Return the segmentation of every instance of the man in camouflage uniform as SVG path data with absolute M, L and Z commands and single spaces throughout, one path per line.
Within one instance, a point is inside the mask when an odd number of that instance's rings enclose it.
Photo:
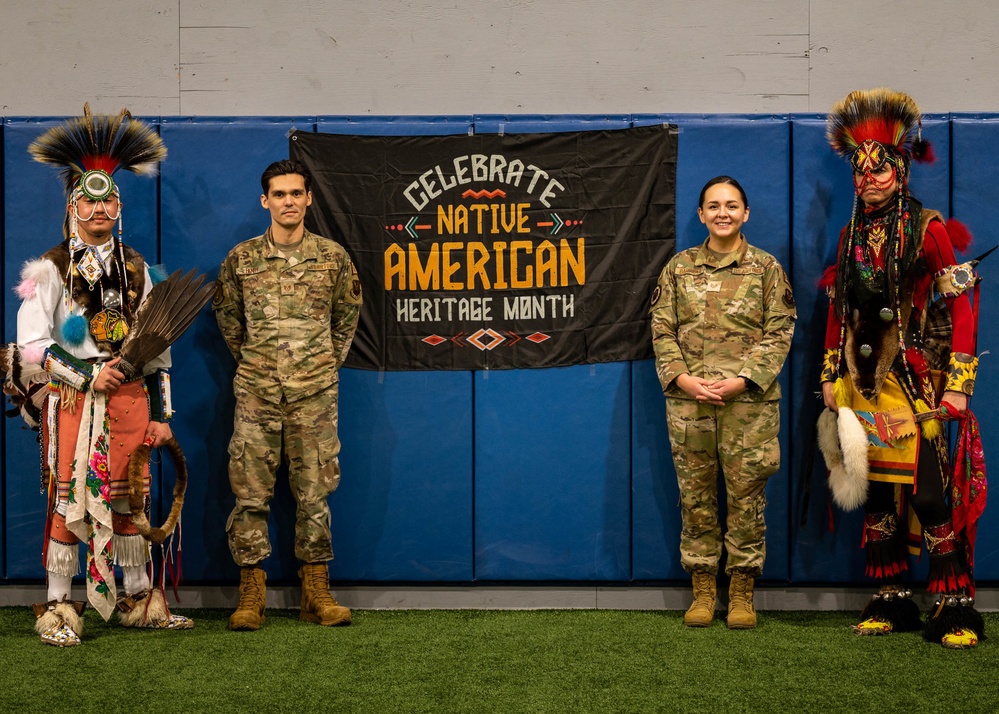
M 667 399 L 667 422 L 681 499 L 681 564 L 693 577 L 695 602 L 684 618 L 688 626 L 708 626 L 714 617 L 716 577 L 723 544 L 718 516 L 717 485 L 719 467 L 724 475 L 727 496 L 726 571 L 731 577 L 729 627 L 737 630 L 755 627 L 756 617 L 752 602 L 753 581 L 762 573 L 765 551 L 765 484 L 779 466 L 779 401 L 781 393 L 777 379 L 790 347 L 796 313 L 790 285 L 784 270 L 773 256 L 749 244 L 739 230 L 750 214 L 744 192 L 734 179 L 719 177 L 704 187 L 698 214 L 710 230 L 706 243 L 677 254 L 662 271 L 652 301 L 652 332 L 658 375 Z
M 297 503 L 295 547 L 303 589 L 301 619 L 326 625 L 350 625 L 350 609 L 339 605 L 329 592 L 327 561 L 332 558 L 328 496 L 339 485 L 338 372 L 347 355 L 357 325 L 361 303 L 361 286 L 355 269 L 343 246 L 308 231 L 304 225 L 306 210 L 312 201 L 310 173 L 299 161 L 275 161 L 262 173 L 262 206 L 270 211 L 272 224 L 265 234 L 234 246 L 222 264 L 213 305 L 220 329 L 238 364 L 234 382 L 236 403 L 234 432 L 229 447 L 229 478 L 237 502 L 226 524 L 233 560 L 242 567 L 239 604 L 228 625 L 233 630 L 258 630 L 264 620 L 266 574 L 260 564 L 271 552 L 268 536 L 269 503 L 273 496 L 277 470 L 283 458 L 287 460 L 291 490 Z

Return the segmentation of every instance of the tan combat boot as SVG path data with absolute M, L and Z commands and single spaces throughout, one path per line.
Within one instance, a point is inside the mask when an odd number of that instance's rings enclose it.
M 692 576 L 694 600 L 684 616 L 684 624 L 690 627 L 707 627 L 713 622 L 716 603 L 716 576 L 704 571 L 693 571 Z
M 302 582 L 302 595 L 300 619 L 304 621 L 317 623 L 326 626 L 343 626 L 351 624 L 351 613 L 350 609 L 340 605 L 330 593 L 327 563 L 322 563 L 305 563 L 298 572 Z
M 757 617 L 753 602 L 754 592 L 754 577 L 743 571 L 732 571 L 731 576 L 727 625 L 729 629 L 754 629 L 757 625 Z
M 266 619 L 264 615 L 266 604 L 266 574 L 262 567 L 255 566 L 241 568 L 240 585 L 240 598 L 236 610 L 230 618 L 228 628 L 232 630 L 259 630 Z

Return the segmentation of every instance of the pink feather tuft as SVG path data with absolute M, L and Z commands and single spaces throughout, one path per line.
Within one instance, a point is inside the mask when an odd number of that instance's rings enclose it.
M 29 345 L 21 350 L 21 355 L 24 362 L 34 364 L 41 365 L 44 358 L 45 349 L 36 345 Z
M 34 279 L 26 278 L 17 285 L 15 286 L 14 291 L 23 301 L 34 297 L 37 289 L 37 283 Z
M 966 252 L 973 242 L 973 237 L 968 227 L 962 222 L 956 219 L 952 218 L 946 221 L 946 228 L 952 244 L 956 252 L 961 253 Z

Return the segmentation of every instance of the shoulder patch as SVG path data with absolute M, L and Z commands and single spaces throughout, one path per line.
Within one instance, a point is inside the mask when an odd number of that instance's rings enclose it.
M 352 262 L 350 264 L 350 275 L 348 279 L 350 282 L 344 296 L 344 300 L 347 304 L 362 305 L 362 288 L 359 276 Z
M 212 301 L 213 310 L 218 308 L 225 302 L 225 290 L 221 280 L 217 280 L 215 283 L 215 289 Z
M 782 296 L 782 300 L 786 308 L 791 309 L 795 308 L 795 304 L 792 290 L 790 284 L 785 284 L 785 289 Z

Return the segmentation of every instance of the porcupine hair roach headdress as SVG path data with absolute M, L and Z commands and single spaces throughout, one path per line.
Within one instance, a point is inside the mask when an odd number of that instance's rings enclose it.
M 855 170 L 865 172 L 878 169 L 887 161 L 891 161 L 899 170 L 904 182 L 908 177 L 907 167 L 910 161 L 932 162 L 934 158 L 931 145 L 921 138 L 921 115 L 918 106 L 909 95 L 886 88 L 853 91 L 834 106 L 828 117 L 826 135 L 831 146 L 840 155 L 849 159 Z
M 152 128 L 140 121 L 134 120 L 127 109 L 123 109 L 116 115 L 93 115 L 88 104 L 84 104 L 84 116 L 71 119 L 61 125 L 48 130 L 29 146 L 29 152 L 36 161 L 60 167 L 60 174 L 65 182 L 67 193 L 86 196 L 94 200 L 103 200 L 117 191 L 112 175 L 121 168 L 141 175 L 156 176 L 159 162 L 166 157 L 166 149 L 162 141 Z

